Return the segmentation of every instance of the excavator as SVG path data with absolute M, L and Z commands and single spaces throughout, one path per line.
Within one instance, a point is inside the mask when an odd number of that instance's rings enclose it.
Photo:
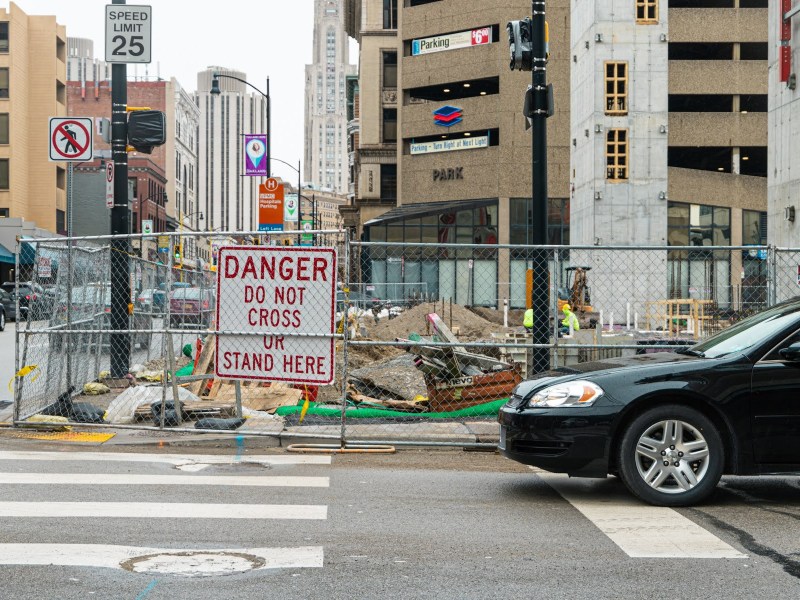
M 592 268 L 588 266 L 572 266 L 565 269 L 567 276 L 570 281 L 568 288 L 559 288 L 558 293 L 558 308 L 560 312 L 564 304 L 569 304 L 579 319 L 583 320 L 589 317 L 588 313 L 595 313 L 594 309 L 591 305 L 590 292 L 588 284 L 588 272 Z
M 569 283 L 568 287 L 557 289 L 557 303 L 559 316 L 564 305 L 569 304 L 572 310 L 578 317 L 583 325 L 588 325 L 592 319 L 596 319 L 598 315 L 591 304 L 590 291 L 588 284 L 588 272 L 592 268 L 588 266 L 572 266 L 565 269 Z M 533 270 L 528 269 L 526 280 L 526 308 L 531 308 Z

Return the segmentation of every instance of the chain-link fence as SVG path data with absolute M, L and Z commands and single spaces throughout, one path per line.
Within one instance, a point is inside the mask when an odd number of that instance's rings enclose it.
M 165 235 L 25 241 L 34 257 L 27 268 L 17 268 L 20 316 L 17 327 L 15 421 L 65 419 L 72 422 L 118 427 L 216 431 L 361 442 L 478 445 L 495 443 L 497 410 L 522 378 L 551 369 L 569 370 L 580 363 L 673 349 L 703 340 L 753 312 L 798 295 L 800 251 L 760 247 L 524 247 L 497 245 L 416 244 L 348 242 L 343 232 L 316 232 L 313 247 L 305 247 L 299 234 L 290 246 L 264 246 L 259 233 L 179 233 Z M 177 245 L 194 251 L 191 257 L 174 252 Z M 22 290 L 37 291 L 25 300 Z

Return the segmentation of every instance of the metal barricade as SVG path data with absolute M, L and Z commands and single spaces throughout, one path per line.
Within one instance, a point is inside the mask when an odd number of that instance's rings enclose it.
M 798 295 L 800 250 L 765 247 L 587 247 L 351 242 L 343 231 L 315 232 L 315 249 L 334 248 L 337 257 L 336 288 L 304 299 L 316 306 L 332 301 L 333 326 L 323 310 L 307 316 L 306 329 L 285 326 L 280 310 L 293 301 L 283 296 L 264 297 L 236 281 L 227 284 L 259 313 L 246 330 L 221 328 L 216 316 L 227 317 L 218 292 L 215 259 L 222 247 L 235 247 L 254 256 L 264 249 L 260 232 L 183 232 L 165 234 L 21 241 L 16 253 L 34 256 L 29 266 L 17 265 L 17 289 L 36 290 L 27 300 L 16 295 L 23 315 L 17 320 L 14 423 L 61 418 L 88 426 L 187 431 L 222 431 L 290 438 L 317 438 L 347 443 L 492 446 L 497 437 L 496 412 L 520 380 L 553 368 L 565 373 L 579 363 L 667 350 L 695 343 L 764 308 Z M 292 383 L 270 376 L 267 361 L 293 353 L 286 347 L 313 338 L 333 345 L 333 381 L 328 385 Z M 127 328 L 111 327 L 111 253 L 127 247 L 128 274 L 123 284 L 130 298 Z M 549 273 L 546 323 L 548 343 L 535 344 L 525 325 L 534 271 Z M 124 339 L 131 373 L 112 378 L 111 348 L 113 339 Z M 191 238 L 201 258 L 176 260 L 171 249 L 176 238 Z M 246 357 L 250 371 L 261 372 L 270 383 L 228 375 Z M 158 236 L 171 240 L 165 252 L 152 252 Z M 294 238 L 291 248 L 300 247 L 300 232 L 282 232 L 282 238 Z M 281 369 L 312 369 L 313 364 L 283 363 Z

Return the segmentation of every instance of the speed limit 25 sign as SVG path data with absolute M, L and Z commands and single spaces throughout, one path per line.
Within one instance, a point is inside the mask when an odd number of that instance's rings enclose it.
M 150 6 L 141 6 L 117 4 L 115 5 L 106 5 L 106 18 L 105 61 L 109 63 L 151 63 L 152 15 Z

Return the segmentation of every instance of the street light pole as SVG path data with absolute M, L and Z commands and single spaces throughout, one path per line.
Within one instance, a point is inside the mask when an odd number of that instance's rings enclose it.
M 128 305 L 130 301 L 129 278 L 129 261 L 128 252 L 129 238 L 123 236 L 130 235 L 128 188 L 127 137 L 127 64 L 115 62 L 112 66 L 112 153 L 114 164 L 114 204 L 111 210 L 111 233 L 113 237 L 111 241 L 110 270 L 111 279 L 110 342 L 110 370 L 112 378 L 121 378 L 127 376 L 130 363 L 130 335 L 126 333 L 115 333 L 114 330 L 127 330 L 129 326 Z M 124 5 L 127 0 L 112 0 L 113 5 Z

